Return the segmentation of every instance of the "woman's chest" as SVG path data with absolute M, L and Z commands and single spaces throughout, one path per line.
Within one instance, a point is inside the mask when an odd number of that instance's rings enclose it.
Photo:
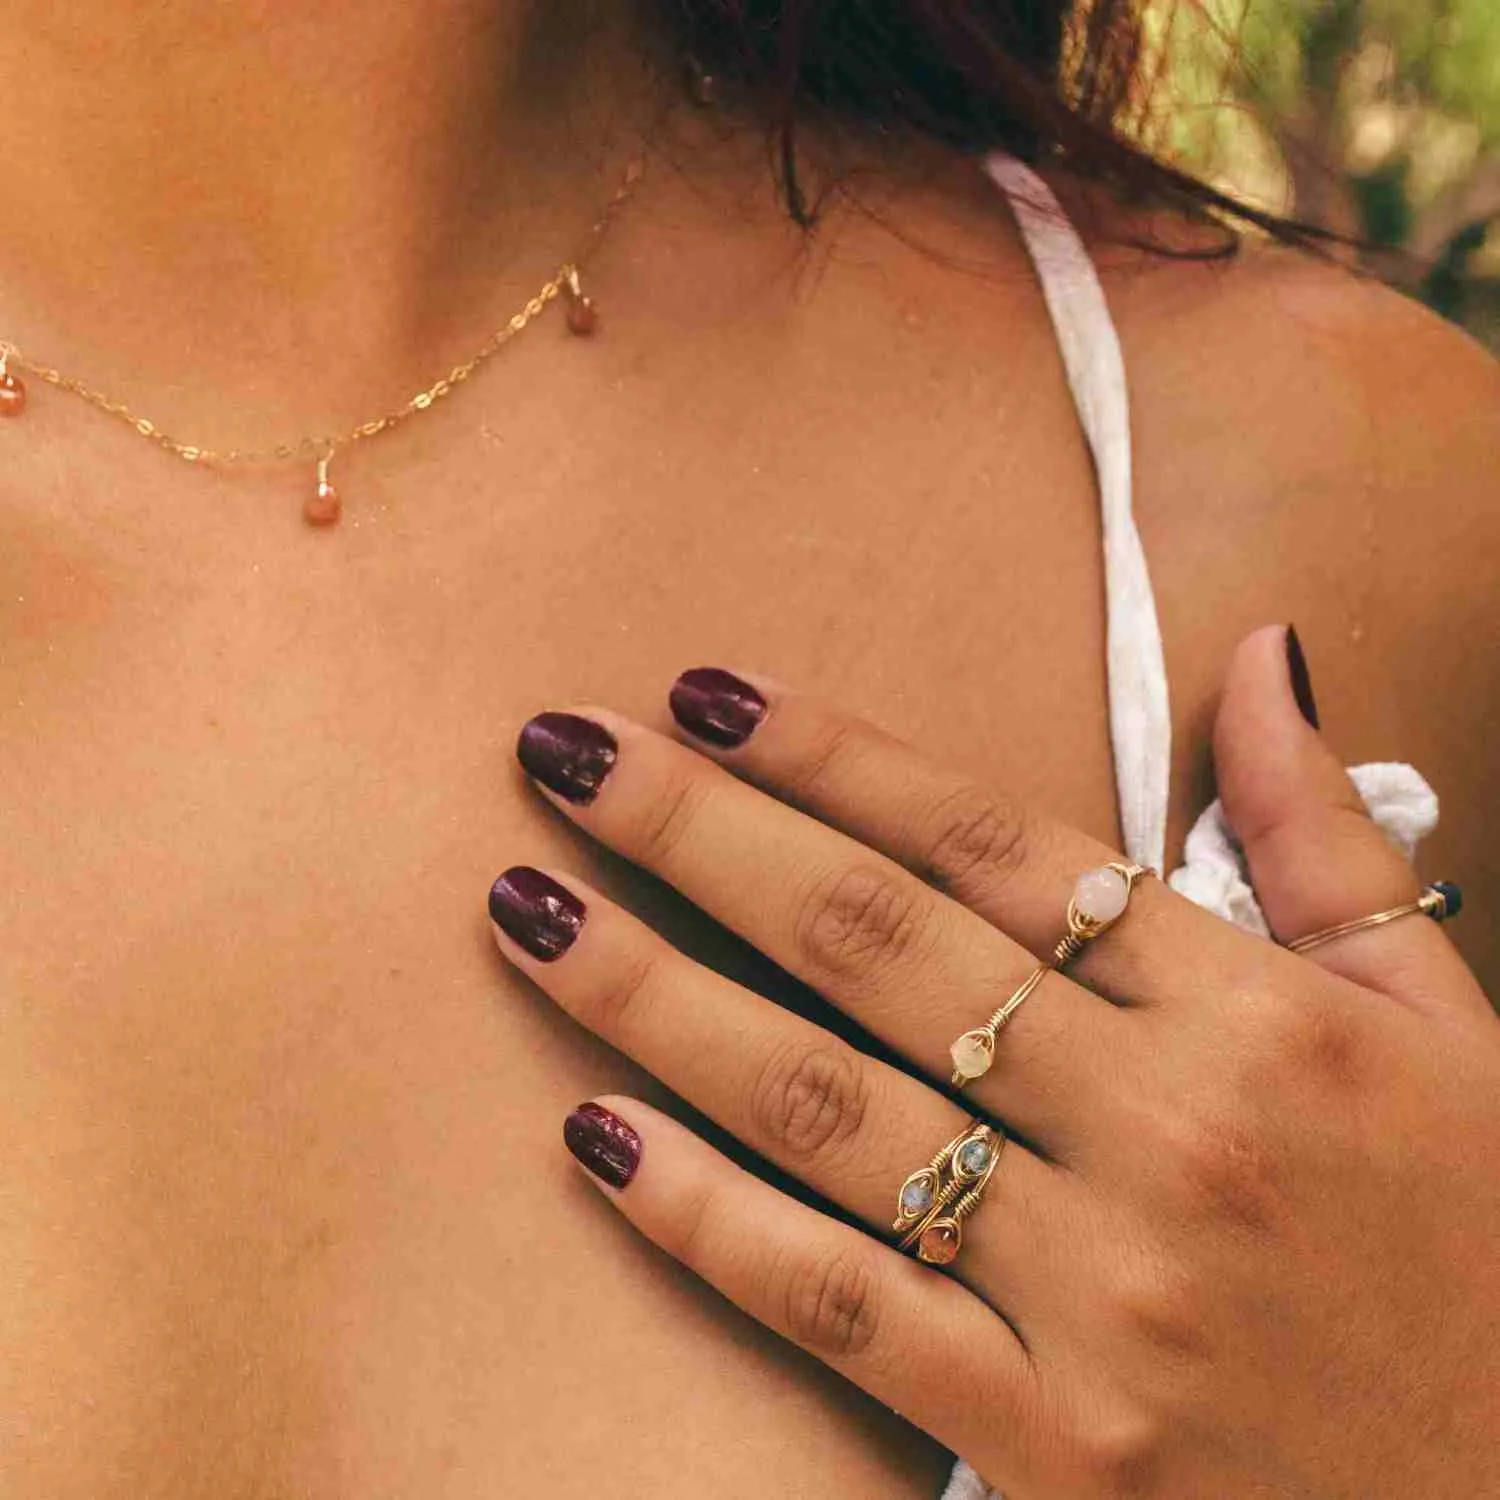
M 4 947 L 47 961 L 87 891 L 118 890 L 109 932 L 172 917 L 186 893 L 302 892 L 400 881 L 405 873 L 508 852 L 496 846 L 544 825 L 513 775 L 509 747 L 531 712 L 589 699 L 660 722 L 668 686 L 679 670 L 716 661 L 751 668 L 836 698 L 945 755 L 1106 823 L 1110 815 L 1097 524 L 1086 471 L 1055 463 L 1056 489 L 1041 494 L 1002 456 L 977 454 L 934 477 L 924 455 L 845 458 L 756 444 L 717 454 L 701 442 L 574 457 L 555 471 L 508 473 L 498 460 L 434 466 L 397 480 L 350 465 L 344 528 L 316 535 L 294 521 L 299 477 L 262 485 L 258 516 L 232 492 L 240 516 L 190 522 L 174 537 L 154 494 L 133 537 L 70 516 L 64 526 L 21 515 L 0 571 L 0 734 L 11 771 L 0 794 L 6 844 L 25 853 L 28 920 Z M 164 465 L 186 515 L 205 498 Z M 106 508 L 96 486 L 79 507 Z M 129 491 L 109 502 L 129 518 Z M 259 522 L 235 535 L 233 518 Z
M 271 1445 L 296 1484 L 336 1473 L 358 1493 L 377 1470 L 432 1493 L 433 1434 L 461 1464 L 500 1466 L 534 1489 L 565 1453 L 568 1475 L 654 1474 L 663 1402 L 688 1411 L 709 1450 L 743 1454 L 748 1488 L 768 1452 L 804 1448 L 846 1482 L 874 1449 L 826 1445 L 822 1387 L 787 1412 L 779 1355 L 761 1343 L 731 1377 L 722 1373 L 723 1312 L 644 1258 L 599 1276 L 588 1211 L 554 1152 L 557 1121 L 584 1093 L 647 1085 L 500 968 L 488 946 L 483 901 L 492 876 L 514 861 L 571 864 L 707 957 L 735 967 L 742 958 L 656 889 L 569 834 L 518 778 L 510 747 L 532 712 L 595 700 L 661 725 L 671 679 L 689 665 L 722 664 L 760 670 L 868 714 L 943 758 L 1112 837 L 1115 805 L 1105 708 L 1103 585 L 1088 464 L 1065 431 L 1037 435 L 1047 459 L 960 443 L 946 466 L 916 420 L 865 444 L 749 441 L 722 427 L 666 445 L 636 441 L 505 477 L 496 456 L 395 483 L 351 469 L 345 529 L 311 536 L 279 513 L 236 535 L 230 517 L 138 543 L 77 524 L 25 530 L 6 558 L 0 625 L 0 833 L 12 871 L 0 916 L 0 1003 L 7 1014 L 4 1119 L 15 1181 L 51 1229 L 5 1237 L 6 1261 L 53 1274 L 51 1294 L 0 1308 L 19 1346 L 52 1349 L 52 1368 L 19 1372 L 21 1399 L 95 1369 L 109 1426 L 211 1434 L 215 1451 Z M 555 1387 L 579 1380 L 581 1346 L 616 1393 L 617 1417 L 580 1440 Z M 1206 597 L 1230 585 L 1201 568 L 1185 526 L 1183 555 L 1159 566 Z M 1188 676 L 1211 680 L 1217 628 L 1181 649 Z M 673 1329 L 655 1368 L 640 1365 L 666 1318 Z
M 5 558 L 0 611 L 0 834 L 13 871 L 0 913 L 0 985 L 40 1066 L 87 1079 L 96 1067 L 164 1100 L 186 1090 L 167 1115 L 198 1124 L 190 1100 L 237 1096 L 252 1113 L 353 1069 L 377 1092 L 384 1076 L 432 1068 L 431 1089 L 508 1072 L 540 1035 L 572 1036 L 537 1003 L 495 1003 L 502 980 L 485 944 L 484 893 L 508 863 L 563 861 L 653 914 L 662 893 L 579 840 L 522 783 L 511 748 L 531 713 L 595 701 L 664 728 L 667 690 L 678 671 L 709 663 L 763 672 L 865 714 L 941 759 L 1109 838 L 1117 837 L 1104 660 L 1105 607 L 1095 492 L 1078 441 L 1060 428 L 1025 455 L 971 445 L 938 473 L 929 450 L 875 434 L 865 452 L 831 437 L 831 448 L 682 436 L 674 446 L 627 439 L 543 471 L 502 473 L 494 454 L 393 479 L 351 467 L 345 528 L 314 535 L 295 522 L 295 496 L 236 536 L 231 513 L 140 549 L 80 524 L 33 529 Z M 1179 724 L 1199 720 L 1228 646 L 1269 590 L 1240 552 L 1206 564 L 1201 534 L 1189 518 L 1153 559 L 1159 590 L 1196 629 L 1167 638 Z M 1202 800 L 1203 737 L 1179 736 L 1174 833 Z

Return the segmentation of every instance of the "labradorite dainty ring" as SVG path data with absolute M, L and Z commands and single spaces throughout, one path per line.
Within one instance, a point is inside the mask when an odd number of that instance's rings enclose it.
M 1067 931 L 1047 961 L 1040 963 L 983 1025 L 963 1034 L 949 1047 L 954 1069 L 950 1085 L 959 1089 L 988 1072 L 993 1064 L 996 1042 L 1000 1031 L 1049 974 L 1061 970 L 1124 915 L 1137 882 L 1152 872 L 1144 866 L 1114 862 L 1085 872 L 1077 881 L 1067 912 Z
M 1427 887 L 1418 899 L 1387 910 L 1321 929 L 1285 945 L 1289 952 L 1304 954 L 1340 938 L 1385 925 L 1408 916 L 1422 914 L 1440 923 L 1459 914 L 1463 904 L 1462 892 L 1456 884 L 1441 880 Z
M 900 1189 L 893 1229 L 900 1237 L 897 1246 L 928 1265 L 947 1266 L 956 1259 L 961 1248 L 963 1223 L 978 1207 L 1008 1140 L 1002 1129 L 975 1120 L 936 1154 L 928 1164 L 909 1176 Z

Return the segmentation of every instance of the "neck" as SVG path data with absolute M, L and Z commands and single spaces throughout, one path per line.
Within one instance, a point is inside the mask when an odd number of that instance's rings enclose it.
M 296 402 L 303 418 L 330 417 L 356 395 L 334 373 L 374 366 L 414 374 L 477 340 L 491 314 L 508 311 L 578 247 L 630 149 L 651 85 L 630 35 L 632 6 L 583 0 L 449 0 L 433 6 L 406 0 L 73 0 L 13 0 L 0 39 L 0 85 L 13 142 L 0 159 L 0 203 L 10 205 L 0 246 L 0 337 L 101 383 L 123 380 L 131 394 L 180 393 L 179 414 L 206 417 L 182 381 L 248 395 L 255 370 L 296 365 Z

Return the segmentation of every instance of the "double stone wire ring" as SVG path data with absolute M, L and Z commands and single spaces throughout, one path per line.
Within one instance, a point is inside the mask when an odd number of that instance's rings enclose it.
M 978 1207 L 1008 1141 L 1003 1129 L 976 1120 L 901 1184 L 893 1230 L 900 1236 L 898 1247 L 930 1265 L 951 1265 L 962 1247 L 962 1224 Z M 953 1086 L 960 1088 L 990 1071 L 999 1032 L 1047 974 L 1064 967 L 1123 916 L 1136 882 L 1151 872 L 1138 865 L 1112 863 L 1089 871 L 1079 878 L 1067 910 L 1067 931 L 1048 960 L 1040 964 L 980 1028 L 964 1033 L 950 1049 L 954 1064 Z
M 927 1165 L 910 1175 L 901 1187 L 893 1230 L 900 1235 L 899 1248 L 904 1251 L 914 1250 L 918 1259 L 928 1264 L 946 1265 L 955 1260 L 962 1245 L 962 1222 L 977 1208 L 1008 1140 L 1003 1131 L 976 1120 L 938 1152 Z
M 960 1089 L 986 1074 L 993 1064 L 998 1034 L 1049 973 L 1061 970 L 1078 956 L 1087 944 L 1112 927 L 1124 914 L 1137 881 L 1152 873 L 1143 866 L 1113 862 L 1080 875 L 1067 911 L 1067 931 L 1048 960 L 1041 962 L 982 1026 L 961 1035 L 949 1048 L 953 1064 L 952 1086 Z

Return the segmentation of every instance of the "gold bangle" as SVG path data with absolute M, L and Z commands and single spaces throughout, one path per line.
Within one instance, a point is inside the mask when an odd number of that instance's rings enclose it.
M 1115 925 L 1124 915 L 1137 882 L 1153 872 L 1140 865 L 1113 862 L 1087 872 L 1079 878 L 1067 910 L 1067 931 L 1048 960 L 1039 964 L 983 1025 L 963 1034 L 949 1046 L 954 1069 L 950 1084 L 958 1090 L 987 1073 L 993 1065 L 997 1035 L 1050 972 L 1062 969 L 1082 952 L 1085 946 Z
M 1463 900 L 1460 888 L 1451 882 L 1441 881 L 1428 886 L 1418 899 L 1384 911 L 1358 918 L 1314 932 L 1285 945 L 1289 953 L 1304 954 L 1335 940 L 1358 932 L 1382 926 L 1408 916 L 1420 914 L 1440 922 L 1457 915 L 1462 908 Z
M 898 1213 L 892 1227 L 899 1234 L 898 1249 L 914 1252 L 917 1259 L 932 1265 L 951 1265 L 962 1247 L 962 1224 L 977 1208 L 1008 1141 L 1005 1131 L 976 1120 L 938 1152 L 927 1165 L 907 1177 L 898 1194 Z

